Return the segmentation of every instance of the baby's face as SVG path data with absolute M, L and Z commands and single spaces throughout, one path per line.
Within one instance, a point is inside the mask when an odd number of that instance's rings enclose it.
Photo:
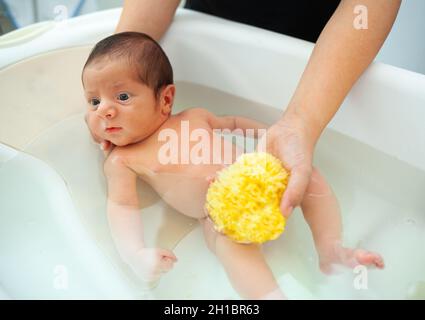
M 170 103 L 161 103 L 162 95 L 157 100 L 153 90 L 136 78 L 135 72 L 131 70 L 127 63 L 121 60 L 115 61 L 106 59 L 96 61 L 86 67 L 83 73 L 83 83 L 86 100 L 88 104 L 87 113 L 87 123 L 92 133 L 100 139 L 107 140 L 118 146 L 123 146 L 141 141 L 155 132 L 166 119 L 171 111 L 172 97 Z

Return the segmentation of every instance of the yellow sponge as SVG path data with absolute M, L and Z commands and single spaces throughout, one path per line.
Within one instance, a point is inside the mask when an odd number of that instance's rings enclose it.
M 238 243 L 261 243 L 275 239 L 284 231 L 285 219 L 279 209 L 280 201 L 287 185 L 289 174 L 284 168 L 280 160 L 268 153 L 260 152 L 242 154 L 233 164 L 219 172 L 217 178 L 210 186 L 207 193 L 206 208 L 215 225 L 216 230 L 226 235 Z

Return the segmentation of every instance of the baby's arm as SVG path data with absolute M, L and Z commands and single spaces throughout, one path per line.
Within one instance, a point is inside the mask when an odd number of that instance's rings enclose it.
M 208 122 L 213 129 L 227 129 L 231 130 L 240 129 L 242 130 L 244 136 L 251 134 L 254 134 L 253 138 L 260 138 L 269 126 L 259 121 L 245 117 L 239 116 L 218 116 L 212 113 L 205 109 L 199 108 L 192 108 L 191 112 L 202 117 L 205 117 Z M 246 130 L 251 129 L 251 132 Z
M 245 136 L 250 134 L 254 134 L 253 138 L 260 138 L 265 131 L 269 127 L 263 123 L 256 120 L 240 116 L 217 116 L 211 113 L 209 115 L 209 122 L 212 128 L 217 129 L 228 129 L 232 130 L 239 129 L 243 130 L 243 135 Z M 250 131 L 246 130 L 252 130 Z
M 126 166 L 125 162 L 116 152 L 112 152 L 110 156 L 106 159 L 104 166 L 104 170 L 107 180 L 108 190 L 107 211 L 107 215 L 110 228 L 115 245 L 121 257 L 141 279 L 149 281 L 155 280 L 164 272 L 168 271 L 172 268 L 176 258 L 172 252 L 164 249 L 146 248 L 143 239 L 143 228 L 137 192 L 137 174 Z

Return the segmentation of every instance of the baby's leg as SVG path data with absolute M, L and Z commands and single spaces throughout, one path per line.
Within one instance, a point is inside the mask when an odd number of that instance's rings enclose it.
M 240 244 L 233 241 L 227 237 L 215 231 L 212 220 L 207 219 L 201 219 L 200 221 L 203 228 L 206 243 L 208 247 L 219 259 L 223 265 L 233 287 L 243 299 L 285 299 L 284 295 L 281 291 L 273 275 L 264 258 L 259 245 L 249 244 Z
M 313 169 L 311 180 L 301 205 L 305 219 L 309 225 L 312 232 L 315 245 L 319 255 L 320 265 L 321 270 L 326 273 L 331 273 L 331 264 L 342 264 L 351 267 L 361 264 L 366 265 L 374 265 L 380 268 L 384 267 L 383 260 L 379 254 L 360 249 L 351 249 L 342 247 L 342 232 L 340 210 L 337 200 L 330 187 L 317 169 Z

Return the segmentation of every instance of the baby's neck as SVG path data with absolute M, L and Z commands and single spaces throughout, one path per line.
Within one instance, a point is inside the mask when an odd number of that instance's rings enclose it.
M 167 124 L 172 117 L 174 117 L 174 116 L 170 114 L 161 121 L 160 121 L 156 127 L 156 129 L 149 133 L 149 135 L 144 138 L 136 143 L 142 143 L 147 140 L 165 127 L 167 127 Z

